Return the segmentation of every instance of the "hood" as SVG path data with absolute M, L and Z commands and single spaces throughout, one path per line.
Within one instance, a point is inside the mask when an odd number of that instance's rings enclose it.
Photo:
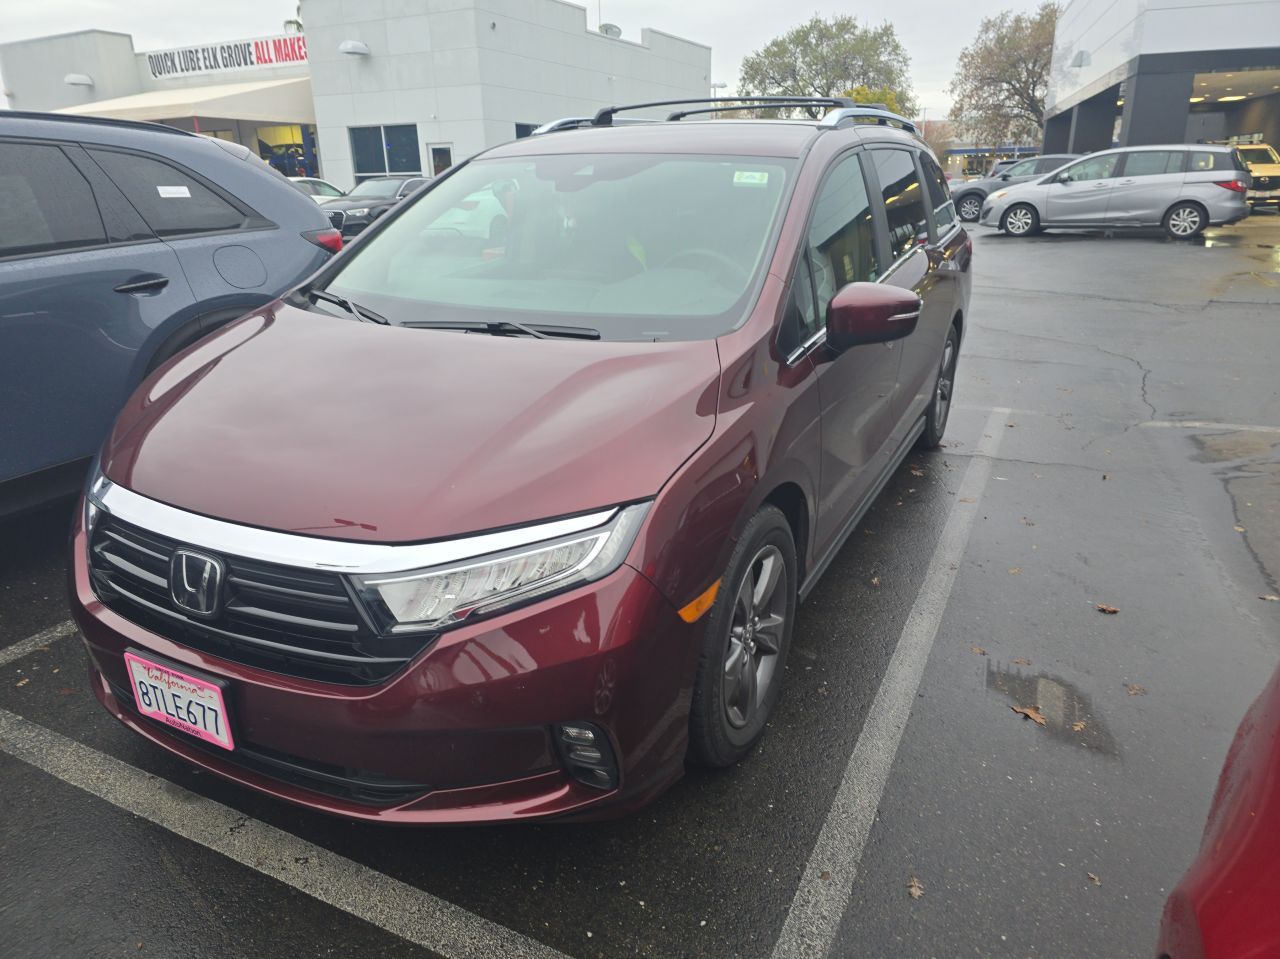
M 102 468 L 109 479 L 141 494 L 193 512 L 254 526 L 339 538 L 381 542 L 415 542 L 511 526 L 651 497 L 713 431 L 720 368 L 715 341 L 648 343 L 516 338 L 374 325 L 276 305 L 225 327 L 151 376 L 130 399 L 104 449 Z
M 345 210 L 393 205 L 397 200 L 393 197 L 354 197 L 331 198 L 321 205 L 325 209 Z

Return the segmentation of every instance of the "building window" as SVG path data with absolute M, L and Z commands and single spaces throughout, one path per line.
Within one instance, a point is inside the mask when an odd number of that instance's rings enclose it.
M 452 166 L 452 147 L 447 145 L 441 146 L 434 146 L 430 148 L 431 166 L 432 166 L 431 173 L 433 176 L 442 174 Z
M 537 128 L 538 124 L 526 123 L 515 123 L 515 135 L 517 139 L 524 138 L 532 135 Z
M 373 176 L 381 176 L 390 173 L 422 173 L 421 156 L 418 145 L 416 126 L 412 124 L 388 126 L 356 127 L 349 130 L 356 181 Z

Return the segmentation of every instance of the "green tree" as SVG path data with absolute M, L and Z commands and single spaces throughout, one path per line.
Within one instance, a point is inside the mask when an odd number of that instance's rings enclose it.
M 962 51 L 950 88 L 953 100 L 950 118 L 964 137 L 982 143 L 1038 139 L 1044 124 L 1043 117 L 1056 21 L 1061 9 L 1055 0 L 1046 0 L 1034 12 L 1015 14 L 1010 11 L 982 19 L 976 39 Z
M 891 112 L 903 115 L 903 109 L 897 91 L 887 88 L 872 89 L 864 85 L 861 85 L 845 91 L 841 95 L 852 99 L 858 104 L 876 104 L 883 105 Z
M 815 15 L 811 20 L 774 39 L 763 48 L 744 58 L 738 87 L 741 95 L 834 97 L 857 88 L 865 88 L 880 95 L 890 91 L 900 111 L 909 115 L 916 110 L 909 79 L 909 59 L 891 24 L 886 22 L 876 27 L 862 26 L 854 16 L 840 15 L 827 20 Z M 886 102 L 880 99 L 866 102 Z

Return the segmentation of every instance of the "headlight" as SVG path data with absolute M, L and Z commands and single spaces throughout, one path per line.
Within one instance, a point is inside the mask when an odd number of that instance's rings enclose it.
M 994 199 L 998 199 L 1006 196 L 1008 191 L 999 191 L 994 194 Z
M 94 528 L 103 509 L 99 501 L 102 491 L 111 484 L 100 471 L 100 454 L 95 456 L 89 469 L 84 492 L 84 529 L 87 537 L 91 538 Z
M 633 543 L 648 508 L 648 503 L 621 508 L 608 522 L 597 528 L 444 567 L 352 577 L 365 599 L 384 609 L 394 622 L 393 631 L 411 629 L 442 629 L 554 592 L 567 589 L 605 577 L 621 565 Z
M 368 215 L 369 209 L 367 208 L 360 208 L 356 209 L 349 209 L 346 214 L 349 217 L 356 217 Z

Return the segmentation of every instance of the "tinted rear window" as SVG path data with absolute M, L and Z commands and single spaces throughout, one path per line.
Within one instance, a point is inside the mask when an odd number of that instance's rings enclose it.
M 1189 155 L 1189 161 L 1186 172 L 1224 171 L 1237 169 L 1235 151 L 1206 151 L 1192 150 Z
M 1182 172 L 1185 153 L 1181 151 L 1166 151 L 1144 150 L 1126 154 L 1122 175 L 1126 177 L 1160 175 Z
M 114 181 L 158 236 L 168 236 L 239 229 L 251 225 L 251 218 L 182 169 L 161 160 L 136 154 L 92 149 L 88 152 Z
M 106 243 L 106 233 L 92 190 L 83 176 L 62 151 L 55 146 L 17 143 L 0 143 L 0 257 L 62 251 Z

